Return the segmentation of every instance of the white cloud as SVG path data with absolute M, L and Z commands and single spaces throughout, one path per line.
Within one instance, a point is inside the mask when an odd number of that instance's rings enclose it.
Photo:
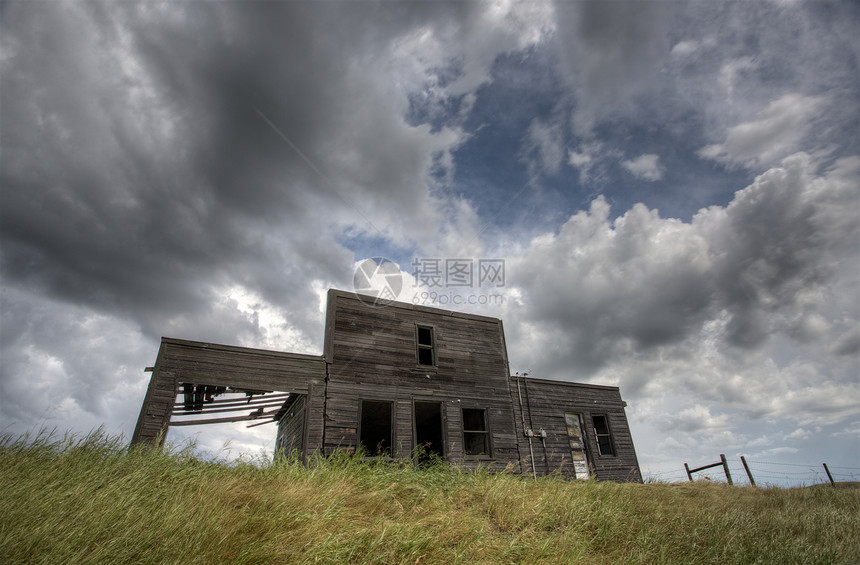
M 773 439 L 767 436 L 763 435 L 759 437 L 747 442 L 745 446 L 748 449 L 758 447 L 766 446 L 772 443 Z
M 529 126 L 523 146 L 523 157 L 526 162 L 531 179 L 534 183 L 540 175 L 556 175 L 562 165 L 564 157 L 563 135 L 559 124 L 548 124 L 538 119 L 533 119 Z
M 785 435 L 783 439 L 785 440 L 794 439 L 805 440 L 812 436 L 810 432 L 802 428 L 798 428 L 789 434 Z
M 666 419 L 665 426 L 667 430 L 678 430 L 689 434 L 692 433 L 705 432 L 712 433 L 729 429 L 731 426 L 728 414 L 712 415 L 709 408 L 698 404 L 694 406 L 683 410 L 676 416 L 671 416 Z
M 663 217 L 639 204 L 612 221 L 608 204 L 602 197 L 593 201 L 589 211 L 576 213 L 555 233 L 542 234 L 508 262 L 508 285 L 518 292 L 518 300 L 507 302 L 503 315 L 512 366 L 531 369 L 532 376 L 619 385 L 630 406 L 629 413 L 642 445 L 657 451 L 696 446 L 683 439 L 697 433 L 706 437 L 711 449 L 740 450 L 745 446 L 774 447 L 773 440 L 787 434 L 765 432 L 772 421 L 806 430 L 837 425 L 860 414 L 854 329 L 859 313 L 856 300 L 832 309 L 828 297 L 857 293 L 856 282 L 834 266 L 857 263 L 860 220 L 856 215 L 858 170 L 844 164 L 820 175 L 808 155 L 790 156 L 738 192 L 729 206 L 704 208 L 689 223 Z M 669 426 L 674 441 L 661 443 L 649 434 L 665 434 Z M 751 437 L 768 438 L 763 446 Z M 781 360 L 779 351 L 791 352 Z
M 583 168 L 593 161 L 592 156 L 587 153 L 570 150 L 568 154 L 568 163 L 572 166 L 578 168 Z
M 699 42 L 692 40 L 686 40 L 676 43 L 671 49 L 671 56 L 683 57 L 687 56 L 695 52 L 699 47 Z
M 579 170 L 580 184 L 603 184 L 606 179 L 607 169 L 621 157 L 620 151 L 609 147 L 598 141 L 581 142 L 575 149 L 568 149 L 567 164 Z
M 757 115 L 755 120 L 742 123 L 729 128 L 725 142 L 706 146 L 699 151 L 699 156 L 730 165 L 742 165 L 750 168 L 769 165 L 796 150 L 815 117 L 824 104 L 824 98 L 816 96 L 804 96 L 796 94 L 786 94 L 771 103 Z
M 860 421 L 853 421 L 847 426 L 843 429 L 834 435 L 851 435 L 860 438 Z
M 394 39 L 388 65 L 394 72 L 398 86 L 406 93 L 423 92 L 441 102 L 449 96 L 456 96 L 473 92 L 482 84 L 490 80 L 490 67 L 499 54 L 524 49 L 543 40 L 555 28 L 551 4 L 515 0 L 485 4 L 463 4 L 452 14 L 445 10 L 427 9 L 425 25 L 418 26 Z
M 719 84 L 722 86 L 730 100 L 734 99 L 735 90 L 736 83 L 745 83 L 744 77 L 755 70 L 757 66 L 757 62 L 753 57 L 745 56 L 736 59 L 732 59 L 723 64 L 719 73 Z
M 777 455 L 793 455 L 801 451 L 797 448 L 791 447 L 787 447 L 783 446 L 764 450 L 755 455 L 759 457 L 765 457 Z
M 634 159 L 622 161 L 622 166 L 632 174 L 639 178 L 650 181 L 656 181 L 662 179 L 663 175 L 663 168 L 658 164 L 659 156 L 655 154 L 643 154 Z
M 672 436 L 669 436 L 660 442 L 659 447 L 661 451 L 667 451 L 680 454 L 683 453 L 688 453 L 692 444 L 688 442 L 684 444 Z

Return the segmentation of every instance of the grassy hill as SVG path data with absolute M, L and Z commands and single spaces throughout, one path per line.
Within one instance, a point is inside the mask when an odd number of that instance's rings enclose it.
M 860 563 L 860 489 L 822 487 L 787 489 L 759 489 L 706 483 L 641 485 L 565 481 L 553 477 L 533 480 L 514 475 L 459 472 L 441 464 L 415 470 L 411 465 L 368 464 L 346 456 L 316 462 L 308 468 L 291 459 L 266 464 L 204 462 L 194 457 L 190 450 L 126 450 L 123 441 L 97 432 L 85 437 L 57 437 L 47 433 L 32 437 L 0 436 L 0 563 L 613 563 Z

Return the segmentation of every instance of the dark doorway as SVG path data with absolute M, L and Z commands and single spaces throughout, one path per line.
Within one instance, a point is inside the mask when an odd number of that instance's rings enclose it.
M 363 400 L 361 404 L 360 437 L 360 441 L 369 456 L 384 456 L 391 455 L 392 439 L 392 402 Z
M 444 454 L 443 428 L 442 424 L 441 403 L 437 402 L 414 401 L 415 435 L 416 447 L 422 447 L 423 451 L 419 458 L 421 460 L 429 459 L 432 454 L 442 458 Z

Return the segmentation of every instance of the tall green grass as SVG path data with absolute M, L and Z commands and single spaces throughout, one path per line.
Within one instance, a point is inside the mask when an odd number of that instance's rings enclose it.
M 553 477 L 531 480 L 516 475 L 458 471 L 442 464 L 415 467 L 409 464 L 369 463 L 345 454 L 305 465 L 292 458 L 273 461 L 207 462 L 195 457 L 192 449 L 127 449 L 123 440 L 97 431 L 84 437 L 43 433 L 22 437 L 0 436 L 0 563 L 687 563 L 860 563 L 860 490 L 853 488 L 758 489 L 717 484 L 623 484 L 567 481 Z

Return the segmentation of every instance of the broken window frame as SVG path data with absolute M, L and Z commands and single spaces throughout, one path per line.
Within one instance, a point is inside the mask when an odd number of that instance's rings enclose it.
M 592 425 L 598 456 L 615 456 L 616 452 L 613 440 L 608 416 L 605 414 L 592 414 Z M 599 431 L 598 420 L 602 420 L 604 431 Z
M 416 324 L 416 357 L 418 366 L 429 367 L 436 366 L 435 339 L 435 332 L 432 326 L 421 324 Z M 426 331 L 429 338 L 429 343 L 422 343 L 422 331 Z M 424 362 L 428 359 L 422 359 L 422 353 L 425 358 L 428 354 L 430 363 Z
M 370 458 L 390 458 L 394 456 L 395 408 L 393 401 L 374 398 L 359 398 L 358 417 L 358 422 L 356 438 L 357 443 L 356 448 L 363 445 L 366 453 L 365 457 Z M 363 440 L 366 425 L 364 420 L 365 412 L 365 403 L 385 404 L 389 406 L 388 439 L 389 445 L 381 450 L 378 449 L 380 442 L 374 447 L 368 446 Z
M 464 457 L 471 459 L 492 459 L 493 455 L 488 413 L 485 408 L 467 407 L 462 407 L 462 415 L 463 449 Z M 467 429 L 466 414 L 467 411 L 480 414 L 482 429 Z M 470 442 L 469 438 L 477 438 L 478 436 L 483 437 L 483 441 L 486 453 L 473 453 L 469 451 Z

